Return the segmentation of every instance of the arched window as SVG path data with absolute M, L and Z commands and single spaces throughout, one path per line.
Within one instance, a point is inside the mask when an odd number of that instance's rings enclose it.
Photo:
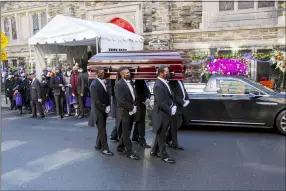
M 129 31 L 130 32 L 135 33 L 135 31 L 131 24 L 125 20 L 120 18 L 115 18 L 111 20 L 110 23 L 114 24 L 124 29 Z
M 39 23 L 38 14 L 35 13 L 35 15 L 34 13 L 32 18 L 33 20 L 33 34 L 35 35 L 39 30 Z
M 41 14 L 41 28 L 43 28 L 47 23 L 47 16 L 45 12 L 44 12 L 42 13 Z
M 10 28 L 9 19 L 8 18 L 4 18 L 4 30 L 5 34 L 9 39 L 10 37 Z
M 17 30 L 15 17 L 13 17 L 15 16 L 11 17 L 11 22 L 12 36 L 12 40 L 16 40 L 17 38 Z

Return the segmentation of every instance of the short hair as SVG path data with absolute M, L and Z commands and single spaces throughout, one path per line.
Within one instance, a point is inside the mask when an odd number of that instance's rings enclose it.
M 97 74 L 100 70 L 104 70 L 104 68 L 100 66 L 97 66 L 95 69 L 95 73 Z
M 163 73 L 165 69 L 166 68 L 168 67 L 165 65 L 160 65 L 158 69 L 157 73 L 158 77 L 161 73 Z

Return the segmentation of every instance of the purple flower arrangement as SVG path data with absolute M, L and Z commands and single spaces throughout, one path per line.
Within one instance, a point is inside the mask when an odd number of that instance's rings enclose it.
M 233 59 L 219 58 L 219 59 L 212 61 L 214 62 L 209 62 L 205 70 L 206 73 L 213 74 L 233 75 L 247 76 L 248 74 L 248 64 L 246 60 L 242 59 Z

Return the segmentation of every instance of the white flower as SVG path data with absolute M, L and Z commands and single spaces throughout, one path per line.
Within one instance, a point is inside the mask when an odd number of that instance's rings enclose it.
M 230 72 L 228 72 L 227 75 L 230 75 Z
M 215 70 L 214 72 L 213 70 L 212 74 L 216 74 Z

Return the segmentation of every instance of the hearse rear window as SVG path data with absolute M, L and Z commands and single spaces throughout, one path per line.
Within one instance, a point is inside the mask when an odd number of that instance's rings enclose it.
M 218 89 L 218 93 L 223 94 L 248 94 L 252 91 L 257 91 L 256 89 L 249 85 L 241 81 L 229 79 L 225 79 L 221 80 L 217 80 Z

